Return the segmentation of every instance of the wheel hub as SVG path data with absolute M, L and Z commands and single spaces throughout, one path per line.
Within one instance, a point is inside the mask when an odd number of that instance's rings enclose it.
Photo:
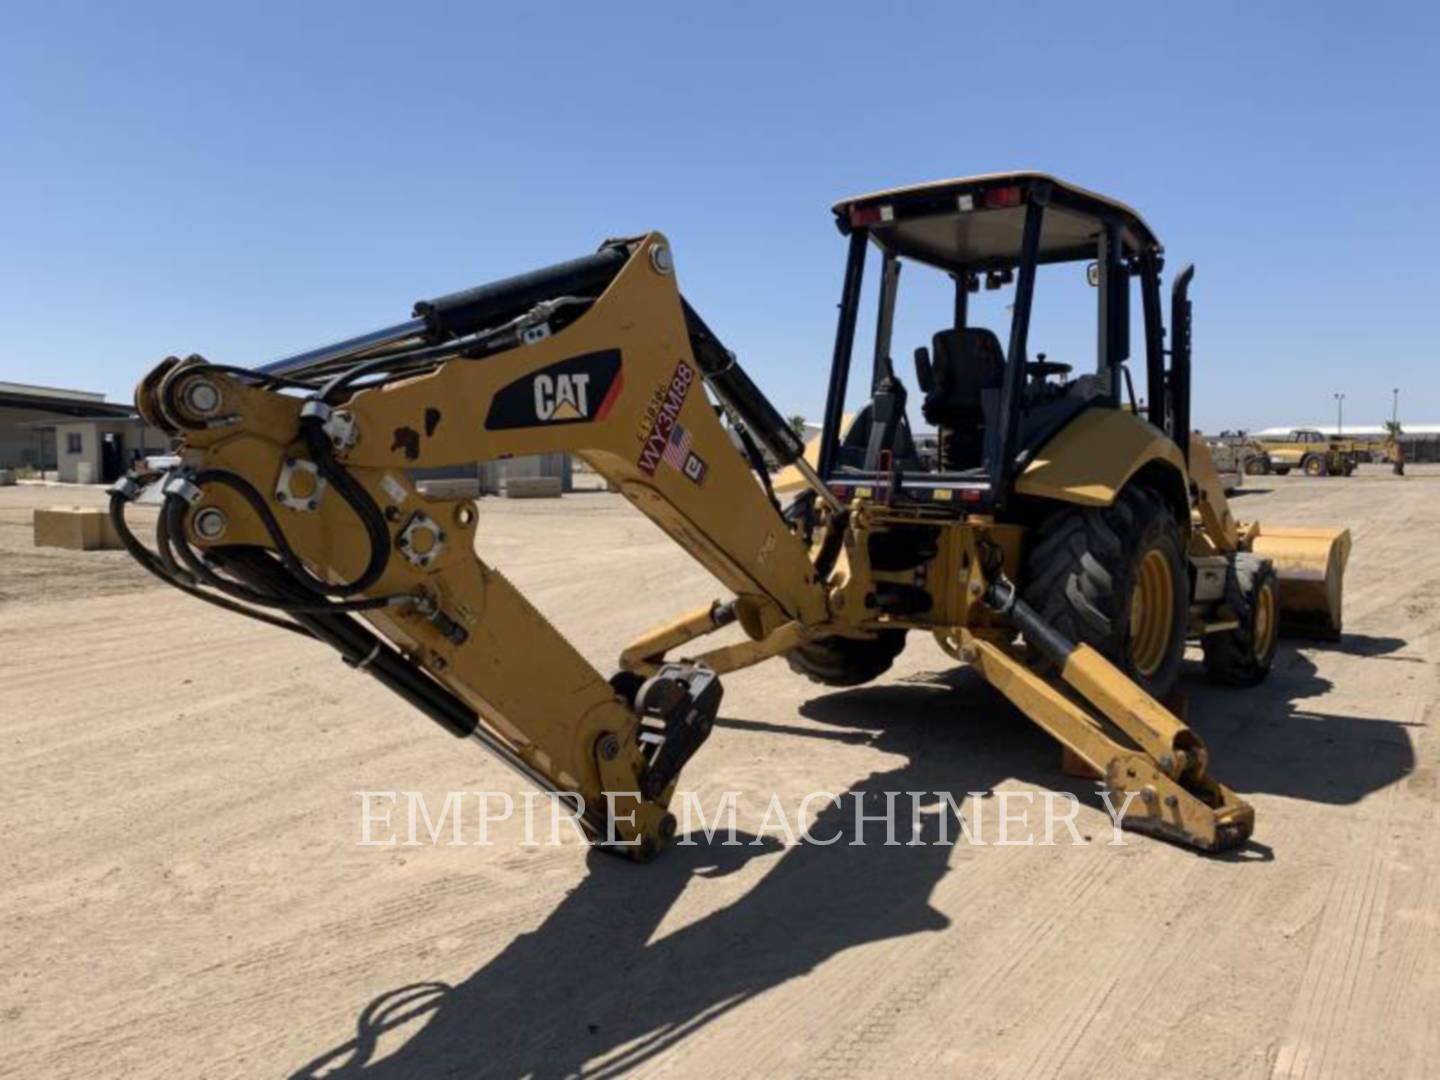
M 1129 648 L 1131 664 L 1141 674 L 1148 677 L 1154 675 L 1164 662 L 1171 642 L 1175 598 L 1170 566 L 1163 552 L 1152 547 L 1141 560 L 1131 594 L 1129 620 Z
M 1253 633 L 1253 649 L 1256 659 L 1263 659 L 1272 648 L 1278 627 L 1275 615 L 1275 590 L 1271 588 L 1261 588 L 1256 598 Z

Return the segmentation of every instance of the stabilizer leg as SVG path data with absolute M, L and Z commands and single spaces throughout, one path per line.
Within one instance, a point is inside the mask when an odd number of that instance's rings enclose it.
M 1125 825 L 1210 852 L 1242 844 L 1253 832 L 1254 808 L 1208 775 L 1208 755 L 1202 741 L 1192 730 L 1090 646 L 1070 642 L 1015 596 L 1013 585 L 1001 578 L 989 588 L 987 604 L 1009 617 L 1029 642 L 1054 664 L 1064 682 L 1101 714 L 1098 718 L 994 642 L 960 631 L 960 657 L 977 666 L 986 679 L 1052 736 L 1102 775 Z
M 1220 851 L 1243 843 L 1254 829 L 1254 809 L 1224 786 L 1207 777 L 1188 778 L 1184 784 L 1164 771 L 1152 757 L 1113 739 L 1100 722 L 1055 687 L 995 643 L 967 636 L 960 655 L 970 660 L 982 675 L 1035 723 L 1103 775 L 1113 807 L 1126 827 L 1207 851 Z
M 722 604 L 718 602 L 696 610 L 633 641 L 620 655 L 621 671 L 643 676 L 654 675 L 669 663 L 666 654 L 670 651 L 731 624 L 736 620 L 736 603 Z M 702 665 L 717 674 L 726 674 L 786 653 L 813 637 L 816 631 L 803 625 L 796 619 L 780 625 L 758 640 L 747 640 L 686 656 L 687 661 Z

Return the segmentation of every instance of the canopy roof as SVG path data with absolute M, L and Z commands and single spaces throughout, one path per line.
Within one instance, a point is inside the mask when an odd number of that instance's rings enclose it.
M 1041 231 L 1039 261 L 1043 263 L 1096 258 L 1099 226 L 1108 220 L 1120 228 L 1125 253 L 1132 256 L 1147 251 L 1160 252 L 1161 244 L 1136 211 L 1124 204 L 1039 172 L 1008 172 L 945 180 L 891 189 L 841 200 L 832 207 L 844 233 L 860 226 L 868 229 L 874 241 L 886 250 L 948 270 L 996 268 L 1015 265 L 1019 258 L 1026 204 L 1038 197 L 1048 199 Z

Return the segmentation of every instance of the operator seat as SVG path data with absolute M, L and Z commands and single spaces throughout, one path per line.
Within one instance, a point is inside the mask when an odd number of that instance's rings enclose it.
M 933 361 L 924 348 L 917 349 L 915 356 L 918 383 L 925 395 L 921 414 L 941 432 L 941 468 L 950 471 L 961 471 L 980 467 L 984 464 L 986 428 L 991 419 L 987 414 L 987 402 L 992 410 L 1004 380 L 1005 358 L 999 340 L 993 332 L 983 327 L 943 330 L 932 337 Z

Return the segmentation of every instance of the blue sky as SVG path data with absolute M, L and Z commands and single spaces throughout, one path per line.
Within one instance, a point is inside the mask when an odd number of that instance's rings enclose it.
M 1416 4 L 825 4 L 627 5 L 333 4 L 35 4 L 7 2 L 0 51 L 0 379 L 100 389 L 121 400 L 152 362 L 173 351 L 250 364 L 407 317 L 412 301 L 587 252 L 606 236 L 663 228 L 674 244 L 683 289 L 784 412 L 819 413 L 844 253 L 827 207 L 838 197 L 901 183 L 1015 167 L 1042 168 L 1135 205 L 1166 242 L 1170 268 L 1196 261 L 1197 422 L 1208 428 L 1329 420 L 1343 391 L 1348 422 L 1379 423 L 1400 386 L 1402 418 L 1440 423 L 1436 191 L 1440 191 L 1435 7 Z M 1093 358 L 1092 296 L 1081 284 L 1041 280 L 1031 347 L 1085 367 Z M 946 318 L 938 289 L 903 299 L 895 356 L 901 364 Z

